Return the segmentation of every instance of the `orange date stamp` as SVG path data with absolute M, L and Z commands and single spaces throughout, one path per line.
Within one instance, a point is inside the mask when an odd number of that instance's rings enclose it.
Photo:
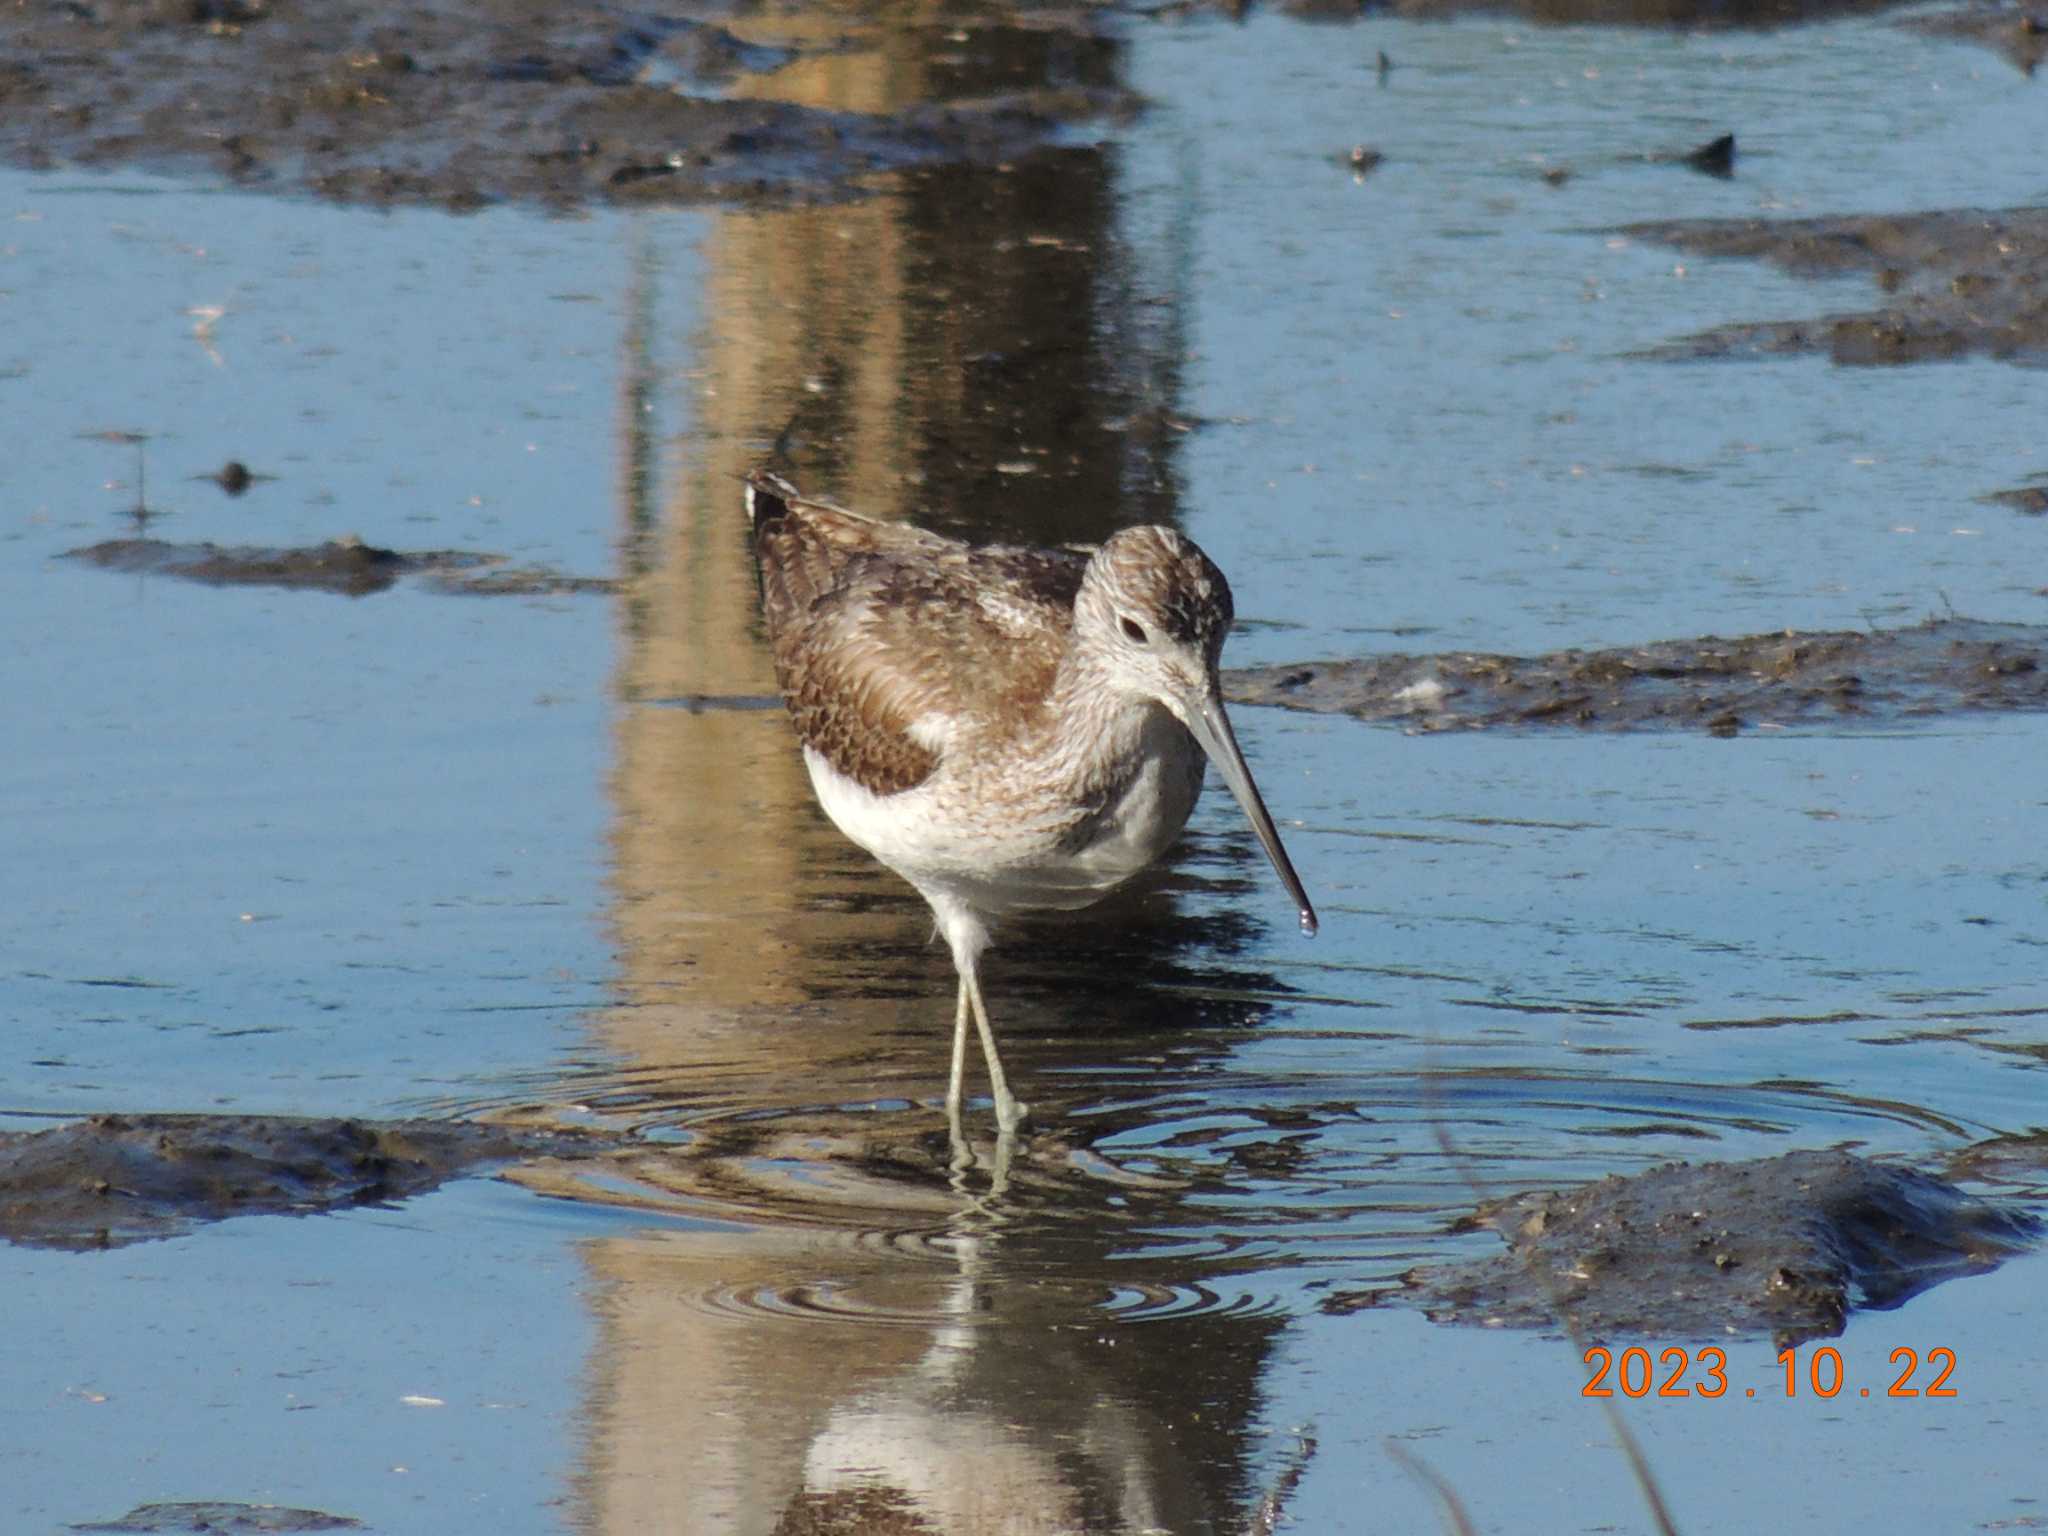
M 1719 1399 L 1730 1393 L 1725 1352 L 1713 1344 L 1689 1349 L 1673 1346 L 1654 1352 L 1638 1345 L 1615 1351 L 1601 1344 L 1586 1349 L 1582 1359 L 1592 1373 L 1580 1393 L 1589 1398 L 1697 1397 Z M 1903 1346 L 1892 1350 L 1888 1360 L 1895 1373 L 1888 1384 L 1858 1386 L 1851 1395 L 1864 1398 L 1958 1398 L 1961 1392 L 1948 1384 L 1959 1362 L 1955 1350 L 1939 1346 L 1922 1352 Z M 1743 1388 L 1741 1395 L 1748 1398 L 1775 1393 L 1789 1399 L 1804 1395 L 1833 1400 L 1850 1387 L 1840 1351 L 1828 1344 L 1811 1351 L 1802 1373 L 1797 1349 L 1787 1348 L 1776 1355 L 1783 1376 L 1769 1388 Z

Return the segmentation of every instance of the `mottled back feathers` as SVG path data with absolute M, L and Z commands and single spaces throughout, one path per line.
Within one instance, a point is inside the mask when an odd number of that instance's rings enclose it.
M 1046 699 L 1068 644 L 1074 602 L 1088 558 L 1083 552 L 998 546 L 975 548 L 906 524 L 881 522 L 802 496 L 777 477 L 757 473 L 749 479 L 749 502 L 762 581 L 763 603 L 779 683 L 802 742 L 839 772 L 878 795 L 914 788 L 934 773 L 952 732 L 971 732 L 984 742 L 1001 739 L 1007 721 L 1020 728 Z

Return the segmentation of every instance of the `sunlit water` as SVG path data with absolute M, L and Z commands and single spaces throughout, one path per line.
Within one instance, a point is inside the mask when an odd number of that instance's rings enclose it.
M 2029 416 L 2040 400 L 2037 375 L 1980 359 L 1932 369 L 1847 371 L 1810 358 L 1741 365 L 1644 366 L 1625 353 L 1719 323 L 1872 308 L 1880 297 L 1868 280 L 1804 283 L 1754 263 L 1700 261 L 1601 232 L 1632 221 L 2011 205 L 2039 198 L 2044 183 L 2024 144 L 2048 127 L 2048 99 L 1993 58 L 1873 22 L 1762 36 L 1672 38 L 1611 30 L 1549 31 L 1496 21 L 1328 30 L 1254 19 L 1241 47 L 1210 47 L 1199 30 L 1166 34 L 1139 52 L 1139 85 L 1163 104 L 1131 155 L 1134 206 L 1167 231 L 1185 230 L 1176 277 L 1194 306 L 1189 411 L 1234 423 L 1195 435 L 1185 451 L 1192 528 L 1229 571 L 1271 568 L 1271 596 L 1251 614 L 1286 625 L 1247 636 L 1238 653 L 1265 662 L 1373 648 L 1539 650 L 1688 635 L 1904 622 L 1945 610 L 2037 620 L 2036 526 L 1972 501 L 2048 465 Z M 1641 159 L 1736 131 L 1740 170 L 1726 183 Z M 1337 160 L 1355 142 L 1377 146 L 1388 158 L 1360 183 Z M 1381 88 L 1369 65 L 1380 49 L 1399 62 Z M 1575 173 L 1558 189 L 1539 179 L 1545 165 Z
M 572 1202 L 471 1185 L 392 1212 L 227 1225 L 154 1248 L 79 1257 L 0 1251 L 1 1284 L 55 1326 L 11 1344 L 0 1465 L 28 1530 L 179 1496 L 319 1504 L 393 1530 L 770 1529 L 795 1498 L 909 1487 L 942 1529 L 996 1529 L 991 1503 L 1066 1529 L 1227 1529 L 1316 1434 L 1291 1510 L 1306 1531 L 1429 1527 L 1428 1500 L 1378 1449 L 1401 1437 L 1465 1490 L 1487 1530 L 1624 1524 L 1639 1509 L 1565 1345 L 1319 1304 L 1498 1243 L 1443 1230 L 1479 1196 L 1694 1160 L 1838 1145 L 1920 1162 L 2042 1120 L 2044 726 L 2020 717 L 1866 734 L 1414 736 L 1339 719 L 1240 711 L 1239 732 L 1325 924 L 1304 942 L 1233 805 L 1211 793 L 1178 871 L 1090 924 L 1017 936 L 993 961 L 988 996 L 1013 1069 L 1046 1125 L 999 1199 L 936 1155 L 952 977 L 920 903 L 810 809 L 755 631 L 731 480 L 785 431 L 839 496 L 993 535 L 1085 538 L 1136 516 L 1176 516 L 1233 576 L 1239 664 L 1435 647 L 1526 650 L 1779 628 L 2041 615 L 2040 524 L 1972 500 L 2044 469 L 2038 374 L 1988 362 L 1857 372 L 1814 361 L 1668 366 L 1625 354 L 1710 324 L 1874 304 L 1866 282 L 1802 283 L 1752 263 L 1696 263 L 1604 232 L 1635 219 L 2013 204 L 2039 197 L 2045 98 L 1992 56 L 1865 21 L 1760 37 L 1684 38 L 1482 21 L 1318 27 L 1262 17 L 1133 27 L 1122 60 L 1148 114 L 1017 172 L 1010 201 L 941 173 L 841 210 L 535 218 L 344 212 L 118 177 L 6 178 L 0 395 L 14 429 L 0 596 L 11 616 L 0 1103 L 23 1127 L 98 1109 L 523 1112 L 635 1134 L 648 1155 L 527 1182 Z M 1895 1345 L 1958 1347 L 1969 1364 L 1959 1404 L 1655 1403 L 1644 1430 L 1690 1529 L 1801 1518 L 1824 1529 L 2004 1519 L 2044 1492 L 2023 1449 L 2040 1412 L 2038 1261 L 1854 1322 L 1843 1354 L 1872 1381 Z M 150 533 L 165 539 L 476 548 L 637 583 L 618 601 L 215 591 L 50 562 L 60 550 L 133 530 L 134 449 L 81 434 L 146 430 Z M 1090 449 L 1061 470 L 1061 411 L 1151 405 L 1191 420 L 1150 455 Z M 1734 128 L 1744 155 L 1729 183 L 1643 159 Z M 1754 1474 L 1765 1453 L 1874 1471 L 1793 1496 Z M 234 501 L 193 478 L 233 456 L 279 478 Z M 252 1309 L 303 1346 L 243 1353 Z M 1388 156 L 1361 182 L 1338 160 L 1356 142 Z M 1774 1369 L 1762 1342 L 1731 1350 L 1749 1383 Z M 1023 277 L 1069 292 L 1004 310 Z M 158 1448 L 110 1475 L 105 1445 Z

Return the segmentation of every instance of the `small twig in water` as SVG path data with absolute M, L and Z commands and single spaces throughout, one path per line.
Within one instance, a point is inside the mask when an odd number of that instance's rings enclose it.
M 1599 1400 L 1616 1440 L 1623 1451 L 1660 1536 L 1678 1536 L 1677 1529 L 1643 1451 L 1611 1398 Z M 1441 1119 L 1431 1126 L 1439 1146 L 1483 1207 L 1490 1199 L 1476 1166 L 1459 1150 Z M 1583 1352 L 1587 1343 L 1565 1306 L 1564 1298 L 1550 1275 L 1532 1251 L 1529 1266 L 1549 1298 L 1553 1310 L 1573 1347 Z M 1455 1528 L 1461 1536 L 1467 1536 L 1471 1528 L 1453 1502 L 1453 1514 L 1462 1521 Z
M 1387 1454 L 1432 1491 L 1443 1506 L 1446 1520 L 1455 1536 L 1477 1536 L 1476 1529 L 1456 1492 L 1446 1480 L 1424 1461 L 1390 1438 L 1385 1444 Z

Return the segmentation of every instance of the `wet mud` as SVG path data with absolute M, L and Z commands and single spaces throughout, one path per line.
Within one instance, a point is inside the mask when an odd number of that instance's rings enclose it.
M 407 8 L 326 6 L 308 0 L 86 0 L 10 9 L 0 24 L 0 153 L 26 167 L 133 165 L 183 175 L 221 175 L 237 185 L 370 204 L 427 203 L 460 210 L 508 200 L 565 209 L 588 203 L 826 194 L 874 171 L 951 162 L 1000 163 L 1047 142 L 1063 123 L 1129 107 L 1129 95 L 1085 70 L 1017 94 L 962 97 L 881 115 L 729 96 L 734 80 L 790 63 L 798 47 L 749 41 L 722 25 L 722 9 L 645 11 L 521 0 Z M 1068 12 L 1038 31 L 1085 26 L 1085 12 Z M 842 37 L 825 46 L 837 52 L 865 46 Z
M 1669 1339 L 1769 1334 L 1783 1347 L 1840 1334 L 1851 1309 L 1888 1310 L 1942 1281 L 1988 1270 L 2033 1243 L 2041 1224 L 2021 1213 L 1979 1200 L 1937 1177 L 1836 1152 L 1800 1152 L 1752 1163 L 1671 1164 L 1634 1177 L 1613 1177 L 1577 1190 L 1528 1193 L 1481 1208 L 1458 1229 L 1492 1228 L 1509 1241 L 1510 1253 L 1475 1263 L 1411 1271 L 1402 1290 L 1332 1297 L 1328 1309 L 1345 1311 L 1395 1300 L 1417 1305 L 1440 1323 L 1543 1328 L 1557 1326 L 1561 1314 L 1580 1337 L 1654 1336 Z
M 70 1530 L 88 1533 L 162 1533 L 173 1536 L 179 1533 L 216 1533 L 220 1536 L 230 1536 L 234 1533 L 284 1533 L 363 1530 L 362 1521 L 317 1510 L 221 1501 L 190 1501 L 140 1505 L 114 1520 L 72 1524 Z
M 511 567 L 502 555 L 464 551 L 395 551 L 349 536 L 306 547 L 223 546 L 210 543 L 181 544 L 146 538 L 114 539 L 65 552 L 62 556 L 117 572 L 175 577 L 211 586 L 256 586 L 327 592 L 358 597 L 389 590 L 403 577 L 419 577 L 431 589 L 456 595 L 538 595 L 611 594 L 619 588 L 614 579 L 571 575 L 536 567 Z
M 2048 484 L 2030 484 L 2025 486 L 1989 493 L 1979 498 L 1982 503 L 2006 507 L 2025 516 L 2040 516 L 2048 513 Z
M 1797 276 L 1824 277 L 1868 272 L 1888 300 L 1873 309 L 1803 319 L 1741 322 L 1720 326 L 1642 350 L 1637 356 L 1663 362 L 1815 353 L 1849 366 L 1898 365 L 1980 355 L 2034 366 L 2048 361 L 2048 209 L 2020 208 L 2001 210 L 1967 209 L 1789 219 L 1704 219 L 1632 224 L 1615 231 L 1631 238 L 1670 245 L 1693 255 L 1759 258 Z
M 1947 618 L 1891 630 L 1802 632 L 1658 642 L 1643 646 L 1520 657 L 1477 653 L 1406 654 L 1235 671 L 1224 677 L 1229 701 L 1335 713 L 1434 730 L 1567 726 L 1595 730 L 1702 729 L 1722 736 L 1759 726 L 1883 725 L 1968 711 L 2033 711 L 2048 706 L 2048 628 Z
M 873 173 L 950 164 L 1000 165 L 1054 142 L 1069 124 L 1134 113 L 1140 102 L 1103 62 L 1111 48 L 1098 22 L 1118 7 L 1021 6 L 995 17 L 933 19 L 960 40 L 962 54 L 1051 60 L 1003 86 L 1004 68 L 962 68 L 951 93 L 889 113 L 831 110 L 751 95 L 746 82 L 815 55 L 885 48 L 857 13 L 829 40 L 759 16 L 736 28 L 728 8 L 704 3 L 637 10 L 505 0 L 439 7 L 338 9 L 300 0 L 85 0 L 11 10 L 0 22 L 0 155 L 28 168 L 129 166 L 371 205 L 426 204 L 461 210 L 510 201 L 566 210 L 593 203 L 842 196 Z M 1412 20 L 1498 12 L 1549 25 L 1621 25 L 1684 30 L 1770 29 L 1889 9 L 1893 0 L 1393 0 L 1383 8 L 1346 0 L 1288 0 L 1281 9 L 1306 20 L 1352 21 L 1383 10 Z M 2001 10 L 1966 10 L 1914 22 L 1930 35 L 1981 41 L 2030 71 L 2048 38 L 2032 17 Z M 1726 176 L 1734 145 L 1731 137 L 1669 158 Z M 1130 5 L 1136 16 L 1164 17 L 1210 8 L 1241 14 L 1240 0 L 1206 4 Z
M 103 1115 L 44 1131 L 0 1136 L 0 1238 L 27 1246 L 87 1251 L 171 1236 L 232 1216 L 312 1214 L 352 1206 L 394 1204 L 456 1178 L 496 1169 L 543 1195 L 672 1213 L 680 1209 L 775 1210 L 782 1221 L 844 1223 L 867 1211 L 885 1226 L 954 1213 L 959 1197 L 944 1135 L 892 1136 L 863 1117 L 828 1119 L 779 1133 L 739 1127 L 689 1148 L 535 1127 L 225 1115 Z M 1675 1164 L 1570 1190 L 1528 1193 L 1486 1205 L 1452 1230 L 1494 1229 L 1511 1245 L 1500 1258 L 1410 1271 L 1400 1289 L 1339 1293 L 1324 1303 L 1329 1312 L 1407 1303 L 1446 1323 L 1551 1328 L 1562 1313 L 1582 1335 L 1654 1334 L 1676 1338 L 1768 1333 L 1786 1344 L 1839 1333 L 1852 1307 L 1885 1310 L 1942 1281 L 1991 1268 L 2036 1240 L 2041 1224 L 2021 1211 L 1968 1196 L 1943 1178 L 1834 1152 L 1807 1152 L 1747 1163 Z M 1005 1198 L 1023 1207 L 1067 1205 L 1077 1198 L 1083 1148 L 1054 1134 L 1028 1137 L 1012 1164 L 984 1146 L 976 1160 L 1004 1170 Z M 1959 1178 L 2038 1173 L 2045 1161 L 2040 1141 L 2021 1138 L 1949 1160 Z M 1117 1182 L 1122 1199 L 1170 1205 L 1190 1192 L 1141 1178 Z M 187 1526 L 115 1523 L 90 1529 L 180 1530 Z M 326 1526 L 202 1525 L 198 1529 L 322 1529 Z
M 2004 1183 L 2039 1199 L 2048 1199 L 2048 1132 L 1995 1137 L 1960 1150 L 1945 1161 L 1944 1174 L 1953 1179 Z
M 351 1119 L 169 1114 L 165 1115 L 101 1115 L 35 1133 L 0 1133 L 0 1239 L 30 1246 L 85 1250 L 173 1236 L 208 1222 L 255 1214 L 302 1214 L 400 1201 L 485 1167 L 583 1145 L 581 1139 L 558 1132 L 430 1121 L 371 1122 Z

